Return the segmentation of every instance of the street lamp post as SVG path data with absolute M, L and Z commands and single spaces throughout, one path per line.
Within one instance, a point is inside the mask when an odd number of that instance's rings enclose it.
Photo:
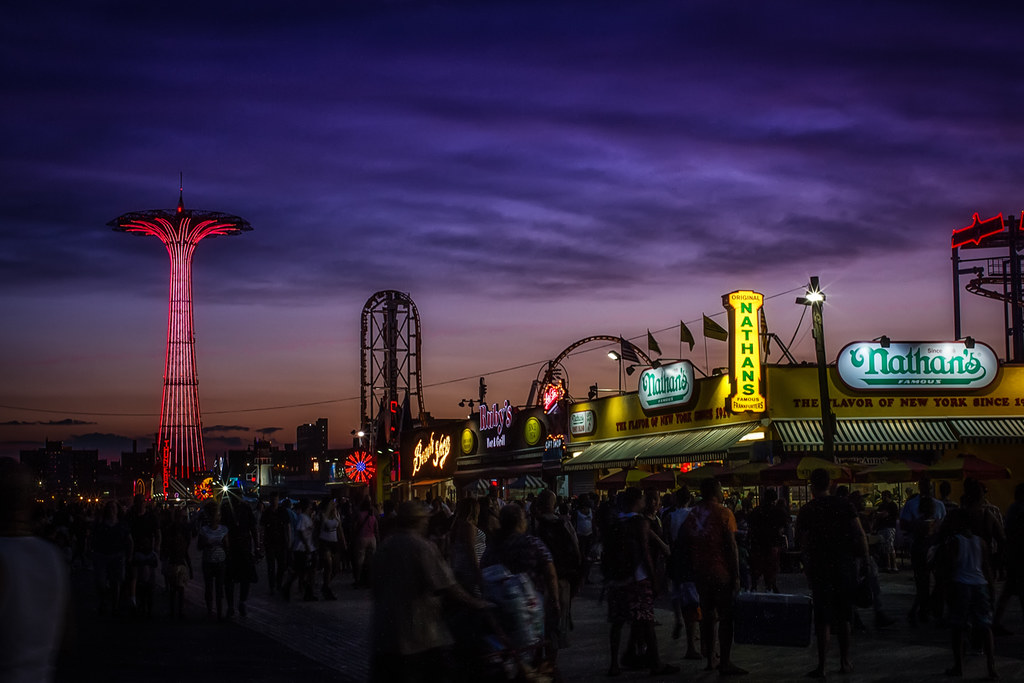
M 618 366 L 618 392 L 620 396 L 623 392 L 622 363 L 621 354 L 617 351 L 611 350 L 607 354 L 610 359 L 617 362 Z
M 812 315 L 812 330 L 815 341 L 816 358 L 818 371 L 819 390 L 821 409 L 821 424 L 823 444 L 823 456 L 825 460 L 834 461 L 834 443 L 835 419 L 831 409 L 828 383 L 826 354 L 823 327 L 822 307 L 825 300 L 825 295 L 820 289 L 818 276 L 811 276 L 805 296 L 796 298 L 796 303 L 811 307 Z

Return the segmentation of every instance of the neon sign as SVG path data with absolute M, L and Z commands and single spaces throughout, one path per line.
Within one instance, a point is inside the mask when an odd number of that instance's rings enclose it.
M 485 403 L 479 407 L 480 432 L 484 432 L 496 429 L 496 436 L 486 438 L 486 448 L 494 448 L 506 445 L 506 435 L 503 430 L 510 428 L 512 423 L 513 408 L 507 398 L 500 409 L 496 403 L 489 409 Z
M 963 228 L 954 230 L 952 236 L 952 247 L 956 248 L 972 243 L 979 247 L 981 242 L 987 238 L 1004 231 L 1004 223 L 1002 213 L 983 221 L 977 212 L 973 214 L 972 224 Z
M 970 349 L 965 342 L 894 342 L 884 347 L 878 342 L 856 342 L 843 347 L 836 364 L 840 379 L 853 390 L 929 390 L 948 390 L 952 387 L 965 390 L 981 389 L 993 383 L 998 369 L 998 361 L 992 348 L 977 342 Z
M 729 312 L 730 332 L 730 371 L 731 385 L 730 402 L 732 412 L 752 411 L 761 413 L 767 408 L 762 388 L 762 369 L 760 357 L 760 320 L 759 313 L 763 305 L 763 295 L 754 291 L 740 290 L 723 296 L 723 304 Z
M 561 380 L 557 380 L 544 386 L 542 393 L 542 404 L 546 413 L 550 414 L 557 408 L 558 402 L 564 398 L 566 394 L 564 387 Z
M 415 446 L 413 457 L 412 473 L 413 477 L 427 464 L 436 469 L 443 469 L 451 451 L 451 435 L 442 435 L 438 438 L 432 433 L 427 441 L 421 439 Z

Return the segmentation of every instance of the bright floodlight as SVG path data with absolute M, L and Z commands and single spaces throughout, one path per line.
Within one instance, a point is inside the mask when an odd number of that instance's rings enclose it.
M 809 303 L 816 303 L 824 301 L 824 294 L 819 291 L 807 291 L 805 298 Z
M 620 356 L 618 352 L 617 352 L 613 350 L 607 353 L 607 356 L 614 361 L 616 361 L 620 360 Z

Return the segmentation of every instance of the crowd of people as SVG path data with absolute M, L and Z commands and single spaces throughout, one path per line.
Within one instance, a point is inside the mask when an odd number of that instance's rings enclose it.
M 503 501 L 493 492 L 479 498 L 385 501 L 381 509 L 369 499 L 295 500 L 274 495 L 263 501 L 246 500 L 232 491 L 190 513 L 184 506 L 158 506 L 138 495 L 130 504 L 66 505 L 18 518 L 16 529 L 47 537 L 67 568 L 92 570 L 100 613 L 149 617 L 162 594 L 170 617 L 186 617 L 185 587 L 198 577 L 202 582 L 207 619 L 246 617 L 248 596 L 259 583 L 278 600 L 335 600 L 341 589 L 369 590 L 372 603 L 371 668 L 374 681 L 473 680 L 500 673 L 536 680 L 559 680 L 558 653 L 572 644 L 573 600 L 589 581 L 607 606 L 609 659 L 606 674 L 613 677 L 630 668 L 665 676 L 680 671 L 671 659 L 699 660 L 723 677 L 748 673 L 734 662 L 734 624 L 742 591 L 778 592 L 783 559 L 798 555 L 813 599 L 813 620 L 818 660 L 809 677 L 823 678 L 831 637 L 839 642 L 840 671 L 851 672 L 850 639 L 861 625 L 856 607 L 873 608 L 876 628 L 892 626 L 879 585 L 879 573 L 898 572 L 908 557 L 914 579 L 915 599 L 906 621 L 913 627 L 930 620 L 948 626 L 953 660 L 948 675 L 963 675 L 966 644 L 985 651 L 988 677 L 996 678 L 993 638 L 1008 631 L 1002 617 L 1014 595 L 1024 603 L 1024 483 L 1006 515 L 987 502 L 984 485 L 968 478 L 958 503 L 925 478 L 901 507 L 886 490 L 869 512 L 862 494 L 834 484 L 821 469 L 810 477 L 811 498 L 792 516 L 790 502 L 774 488 L 761 489 L 759 497 L 725 496 L 719 483 L 710 477 L 693 493 L 685 485 L 668 495 L 629 487 L 610 497 L 584 494 L 566 500 L 548 489 L 518 501 Z M 664 596 L 672 609 L 671 640 L 682 640 L 676 658 L 659 638 L 654 609 L 657 596 Z

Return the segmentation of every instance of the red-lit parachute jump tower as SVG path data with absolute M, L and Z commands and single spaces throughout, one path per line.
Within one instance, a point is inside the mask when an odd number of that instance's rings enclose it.
M 162 460 L 163 493 L 166 497 L 172 479 L 190 483 L 195 473 L 206 470 L 196 368 L 192 296 L 192 259 L 196 245 L 205 238 L 226 235 L 236 235 L 253 228 L 241 217 L 218 212 L 185 209 L 182 193 L 175 211 L 157 209 L 127 213 L 107 223 L 116 231 L 157 237 L 165 244 L 170 258 L 170 283 L 167 342 L 160 424 L 155 451 Z

